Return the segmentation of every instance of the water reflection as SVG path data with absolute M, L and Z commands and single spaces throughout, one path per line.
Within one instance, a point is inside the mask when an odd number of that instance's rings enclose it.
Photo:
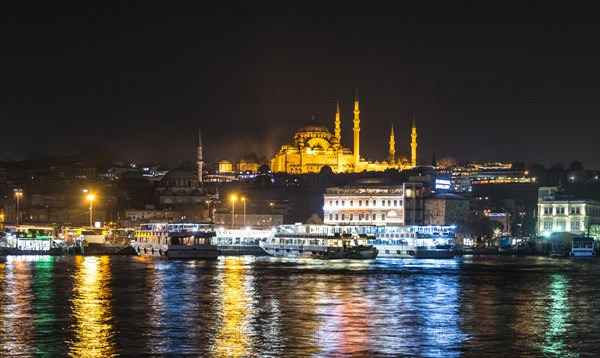
M 560 356 L 574 356 L 567 353 L 564 341 L 568 331 L 567 317 L 568 319 L 570 309 L 568 299 L 569 282 L 568 278 L 561 274 L 553 274 L 551 277 L 550 289 L 549 291 L 550 305 L 547 310 L 547 330 L 545 334 L 545 344 L 542 348 L 542 353 Z
M 32 290 L 34 294 L 33 301 L 33 309 L 35 313 L 35 335 L 37 343 L 35 350 L 36 354 L 50 356 L 55 355 L 58 348 L 62 343 L 60 338 L 57 333 L 55 325 L 56 323 L 56 316 L 54 312 L 54 289 L 53 291 L 54 276 L 53 272 L 54 266 L 54 257 L 48 256 L 47 258 L 39 260 L 33 264 L 34 268 L 34 276 L 32 284 Z
M 87 356 L 96 357 L 116 356 L 115 333 L 112 310 L 110 283 L 111 279 L 110 262 L 110 256 L 96 257 L 86 257 L 76 256 L 75 261 L 75 266 L 73 294 L 71 301 L 72 314 L 76 321 L 73 327 L 74 333 L 74 340 L 69 342 L 70 346 L 69 355 L 75 357 Z
M 30 337 L 35 327 L 32 317 L 32 313 L 31 302 L 32 298 L 31 283 L 31 272 L 26 262 L 18 260 L 10 256 L 5 266 L 4 280 L 7 283 L 2 292 L 2 309 L 0 307 L 2 323 L 2 333 L 3 345 L 0 351 L 8 356 L 23 355 L 29 356 L 34 354 L 35 349 L 34 342 Z
M 252 281 L 251 277 L 247 277 L 246 268 L 246 258 L 242 257 L 224 257 L 219 266 L 220 273 L 217 279 L 218 285 L 217 295 L 220 300 L 220 305 L 216 306 L 220 313 L 220 322 L 217 322 L 218 331 L 215 338 L 215 342 L 213 354 L 225 357 L 240 357 L 250 355 L 253 351 L 253 337 L 255 333 L 252 325 L 250 325 L 252 310 Z

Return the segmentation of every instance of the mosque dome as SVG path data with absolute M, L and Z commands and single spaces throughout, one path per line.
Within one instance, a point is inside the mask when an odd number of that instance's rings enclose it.
M 297 132 L 321 132 L 330 133 L 327 127 L 319 123 L 314 121 L 306 122 L 303 126 L 299 127 Z

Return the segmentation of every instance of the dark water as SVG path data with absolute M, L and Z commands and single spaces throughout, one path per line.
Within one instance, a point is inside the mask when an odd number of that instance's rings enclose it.
M 127 257 L 37 257 L 0 257 L 0 356 L 183 356 L 266 357 L 351 356 L 595 356 L 598 349 L 600 329 L 600 262 L 596 259 L 568 259 L 495 257 L 444 260 L 379 260 L 368 262 L 341 262 L 243 257 L 231 257 L 212 262 L 194 261 L 168 261 L 155 258 Z

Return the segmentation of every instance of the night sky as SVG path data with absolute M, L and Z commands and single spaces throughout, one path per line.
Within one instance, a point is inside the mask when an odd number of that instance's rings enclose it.
M 281 145 L 291 140 L 294 131 L 313 116 L 333 131 L 335 100 L 340 100 L 343 145 L 352 147 L 353 90 L 358 87 L 361 104 L 361 155 L 370 160 L 383 160 L 387 157 L 390 124 L 394 123 L 397 153 L 409 153 L 411 115 L 417 115 L 419 159 L 429 163 L 434 152 L 438 158 L 451 155 L 462 161 L 526 161 L 547 165 L 581 160 L 588 169 L 600 169 L 600 55 L 599 6 L 594 2 L 398 2 L 349 2 L 324 1 L 300 3 L 277 1 L 251 2 L 181 2 L 117 1 L 83 3 L 28 1 L 23 4 L 3 2 L 0 6 L 3 51 L 0 57 L 0 159 L 23 159 L 36 154 L 72 155 L 88 144 L 105 146 L 123 160 L 176 163 L 194 158 L 197 128 L 202 127 L 205 160 L 236 159 L 251 151 L 271 158 Z

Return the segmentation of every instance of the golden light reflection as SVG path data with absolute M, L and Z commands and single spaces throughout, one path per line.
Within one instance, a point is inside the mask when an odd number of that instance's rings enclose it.
M 221 357 L 243 357 L 251 355 L 252 351 L 252 343 L 249 336 L 249 332 L 250 326 L 249 321 L 250 309 L 248 305 L 249 297 L 244 283 L 246 272 L 244 260 L 237 257 L 224 257 L 224 271 L 220 278 L 220 292 L 222 303 L 221 310 L 222 318 L 220 328 L 216 336 L 216 340 L 215 355 Z
M 33 314 L 30 303 L 32 298 L 31 283 L 31 273 L 27 263 L 19 260 L 11 260 L 5 266 L 6 270 L 1 279 L 6 282 L 6 287 L 3 287 L 2 294 L 0 294 L 0 302 L 2 302 L 2 307 L 0 310 L 3 344 L 0 348 L 0 353 L 12 356 L 24 355 L 26 356 L 34 354 L 34 349 L 30 335 L 34 328 Z
M 69 342 L 70 348 L 69 355 L 73 357 L 100 357 L 115 356 L 115 331 L 112 320 L 111 294 L 109 283 L 111 278 L 110 265 L 110 260 L 109 256 L 97 257 L 86 257 L 76 256 L 75 261 L 75 268 L 72 304 L 72 314 L 76 320 L 73 328 L 75 337 L 73 341 Z

